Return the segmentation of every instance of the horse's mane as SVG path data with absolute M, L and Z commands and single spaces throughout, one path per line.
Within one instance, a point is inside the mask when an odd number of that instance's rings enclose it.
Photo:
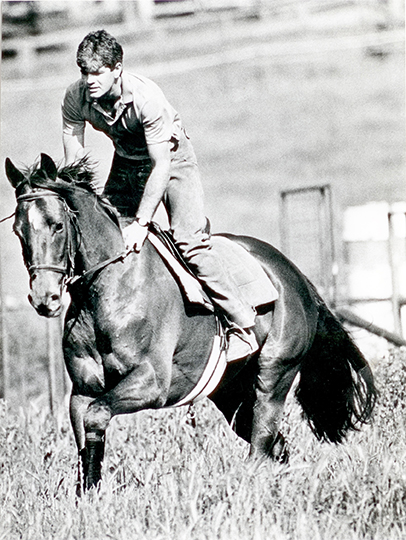
M 73 186 L 80 187 L 91 193 L 97 194 L 94 187 L 95 169 L 95 164 L 91 162 L 88 155 L 75 162 L 64 166 L 57 167 L 57 180 L 50 179 L 45 170 L 41 168 L 40 162 L 37 162 L 29 168 L 24 171 L 28 185 L 33 188 L 40 187 L 52 189 L 56 182 L 62 189 L 61 181 L 70 185 L 70 191 Z M 68 189 L 68 186 L 64 186 Z
M 97 194 L 94 183 L 95 177 L 95 164 L 91 162 L 88 155 L 73 163 L 63 166 L 57 167 L 57 178 L 54 180 L 49 178 L 45 170 L 41 168 L 41 164 L 39 162 L 24 171 L 24 175 L 27 180 L 23 183 L 31 188 L 43 188 L 56 192 L 67 201 L 71 198 L 72 194 L 79 188 L 92 195 L 96 198 L 101 207 L 115 224 L 119 227 L 118 215 L 115 209 L 107 200 L 102 198 Z

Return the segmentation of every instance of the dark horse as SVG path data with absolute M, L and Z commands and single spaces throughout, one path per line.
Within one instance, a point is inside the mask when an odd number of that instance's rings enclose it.
M 23 172 L 6 159 L 6 174 L 16 191 L 17 205 L 14 229 L 21 241 L 25 263 L 30 275 L 30 301 L 40 315 L 53 318 L 61 313 L 63 286 L 70 281 L 71 302 L 66 317 L 63 344 L 65 362 L 73 384 L 70 406 L 70 416 L 83 469 L 83 484 L 86 489 L 97 484 L 101 477 L 105 432 L 113 416 L 148 409 L 170 407 L 187 395 L 198 382 L 209 357 L 217 326 L 216 314 L 189 309 L 171 272 L 148 239 L 139 254 L 132 253 L 123 258 L 124 245 L 118 221 L 113 211 L 91 188 L 92 172 L 85 160 L 58 170 L 51 158 L 42 154 L 40 163 Z M 270 457 L 282 461 L 288 457 L 285 442 L 278 429 L 286 396 L 296 376 L 300 372 L 296 396 L 313 431 L 320 440 L 340 443 L 348 431 L 369 420 L 377 397 L 372 374 L 367 363 L 342 326 L 326 306 L 306 277 L 275 248 L 254 238 L 229 236 L 257 259 L 278 290 L 279 298 L 268 311 L 258 314 L 255 330 L 260 346 L 259 352 L 243 361 L 229 363 L 218 387 L 211 393 L 210 398 L 239 435 L 251 445 L 251 456 L 258 458 Z

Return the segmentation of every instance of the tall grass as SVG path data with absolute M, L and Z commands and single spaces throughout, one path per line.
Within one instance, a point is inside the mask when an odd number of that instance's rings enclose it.
M 196 406 L 196 428 L 192 424 L 186 409 L 146 412 L 114 419 L 108 431 L 103 483 L 99 492 L 89 492 L 79 500 L 75 497 L 76 451 L 66 409 L 62 407 L 56 417 L 49 416 L 42 397 L 17 413 L 8 410 L 6 402 L 1 404 L 0 450 L 1 454 L 0 485 L 0 539 L 115 540 L 139 539 L 152 540 L 249 540 L 322 539 L 349 540 L 353 539 L 398 540 L 406 538 L 406 384 L 406 351 L 394 352 L 379 364 L 376 375 L 381 394 L 373 424 L 350 436 L 343 446 L 319 444 L 308 429 L 292 397 L 288 402 L 283 431 L 290 444 L 291 458 L 288 465 L 266 463 L 258 467 L 246 461 L 249 447 L 232 433 L 221 416 L 208 401 Z

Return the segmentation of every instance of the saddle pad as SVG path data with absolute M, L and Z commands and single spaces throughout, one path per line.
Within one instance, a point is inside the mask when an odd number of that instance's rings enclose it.
M 257 260 L 241 246 L 224 237 L 218 236 L 212 236 L 213 248 L 221 260 L 226 271 L 235 282 L 245 300 L 255 308 L 272 303 L 278 298 L 278 292 Z M 201 305 L 213 312 L 212 304 L 197 278 L 178 260 L 163 241 L 162 236 L 150 231 L 149 240 L 164 260 L 174 275 L 189 302 Z
M 269 304 L 278 299 L 278 292 L 258 261 L 243 247 L 227 238 L 220 236 L 212 236 L 213 249 L 221 259 L 225 268 L 237 285 L 242 295 L 253 307 L 257 307 Z
M 189 302 L 193 304 L 199 304 L 209 311 L 213 312 L 214 310 L 212 303 L 203 289 L 201 284 L 198 280 L 174 255 L 163 242 L 161 237 L 152 232 L 150 232 L 148 239 L 165 262 Z

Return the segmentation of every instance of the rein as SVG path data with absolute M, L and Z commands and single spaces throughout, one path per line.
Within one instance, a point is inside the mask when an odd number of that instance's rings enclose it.
M 88 282 L 93 276 L 95 274 L 103 269 L 109 265 L 119 261 L 123 261 L 131 251 L 127 251 L 129 252 L 124 252 L 114 257 L 108 259 L 99 263 L 90 269 L 86 271 L 81 274 L 77 275 L 71 277 L 66 280 L 65 285 L 69 288 L 75 285 L 81 284 Z
M 15 212 L 10 215 L 1 219 L 0 218 L 0 223 L 2 223 L 8 220 L 13 218 L 15 216 Z

